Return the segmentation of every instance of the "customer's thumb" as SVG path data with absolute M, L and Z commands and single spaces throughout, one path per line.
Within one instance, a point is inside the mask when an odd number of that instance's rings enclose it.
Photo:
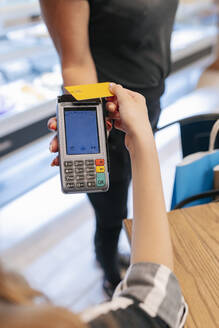
M 126 90 L 121 86 L 121 85 L 113 83 L 110 83 L 110 87 L 109 87 L 111 92 L 116 96 L 119 104 L 124 103 L 125 100 L 126 102 L 127 96 Z

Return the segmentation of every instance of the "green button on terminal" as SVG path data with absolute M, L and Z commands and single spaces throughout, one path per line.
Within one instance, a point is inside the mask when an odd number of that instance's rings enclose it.
M 106 180 L 105 173 L 97 173 L 96 176 L 96 183 L 97 187 L 104 187 L 106 184 Z

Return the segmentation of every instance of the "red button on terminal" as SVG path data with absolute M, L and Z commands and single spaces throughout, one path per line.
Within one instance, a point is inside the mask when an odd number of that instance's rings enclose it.
M 104 159 L 97 159 L 95 162 L 96 166 L 103 166 L 104 164 Z

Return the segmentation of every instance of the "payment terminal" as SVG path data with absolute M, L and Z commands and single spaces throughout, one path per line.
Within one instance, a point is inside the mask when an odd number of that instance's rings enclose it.
M 70 95 L 58 96 L 57 112 L 59 151 L 60 172 L 62 191 L 65 193 L 83 193 L 106 192 L 109 187 L 109 169 L 108 156 L 107 139 L 105 119 L 102 100 L 100 99 L 77 101 Z

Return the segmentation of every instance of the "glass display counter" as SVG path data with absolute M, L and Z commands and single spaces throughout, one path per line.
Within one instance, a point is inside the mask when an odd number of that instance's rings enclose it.
M 62 82 L 58 58 L 44 24 L 40 22 L 11 31 L 7 31 L 7 33 L 1 37 L 0 42 L 0 139 L 0 155 L 5 155 L 23 145 L 34 140 L 48 132 L 45 123 L 48 117 L 54 114 L 55 110 L 55 99 L 60 90 L 60 86 Z M 37 124 L 37 129 L 35 127 L 31 136 L 24 131 L 28 126 Z

